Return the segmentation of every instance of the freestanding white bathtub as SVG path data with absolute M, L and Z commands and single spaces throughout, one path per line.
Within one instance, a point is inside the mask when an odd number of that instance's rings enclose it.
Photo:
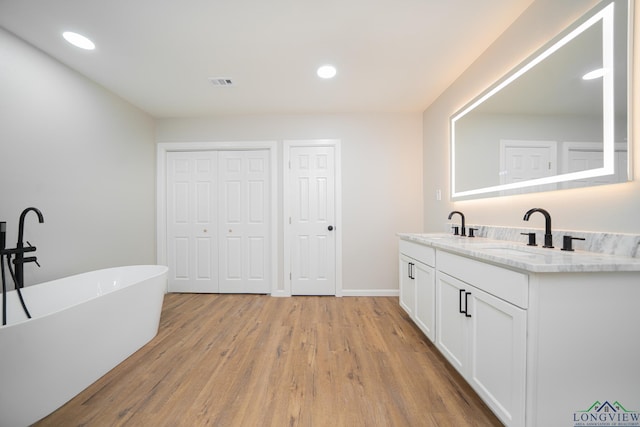
M 28 319 L 23 311 L 15 291 L 7 292 L 7 326 L 0 326 L 0 427 L 19 427 L 31 424 L 54 411 L 140 348 L 157 334 L 161 310 L 166 287 L 167 266 L 143 265 L 104 269 L 23 288 L 22 293 L 33 319 Z

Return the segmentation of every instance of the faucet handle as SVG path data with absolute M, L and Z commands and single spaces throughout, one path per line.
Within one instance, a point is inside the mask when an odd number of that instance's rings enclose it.
M 452 226 L 453 231 L 453 235 L 459 235 L 459 226 Z
M 475 235 L 475 231 L 479 230 L 477 229 L 479 228 L 468 228 L 469 232 L 468 237 L 471 238 L 476 237 Z
M 530 246 L 537 246 L 536 241 L 536 236 L 534 232 L 530 232 L 528 233 L 519 233 L 522 235 L 528 236 L 528 241 L 527 245 Z
M 575 251 L 572 247 L 572 241 L 575 240 L 580 240 L 584 241 L 585 239 L 586 238 L 582 238 L 574 237 L 569 235 L 565 235 L 564 237 L 563 235 L 563 247 L 560 249 L 563 251 Z
M 23 263 L 26 263 L 33 262 L 39 267 L 41 267 L 37 260 L 37 257 L 33 256 L 31 257 L 27 257 L 23 258 Z M 15 265 L 15 261 L 14 259 L 14 263 Z

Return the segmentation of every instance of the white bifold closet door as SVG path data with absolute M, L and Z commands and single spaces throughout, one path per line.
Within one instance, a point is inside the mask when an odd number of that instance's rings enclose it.
M 203 292 L 214 293 L 218 292 L 218 277 L 217 270 L 218 248 L 217 231 L 218 153 L 214 151 L 207 152 L 167 152 L 167 258 L 169 270 L 168 287 L 170 292 Z
M 269 260 L 269 188 L 269 159 L 267 150 L 252 150 L 248 151 L 223 151 L 219 153 L 220 180 L 219 215 L 218 229 L 220 238 L 220 257 L 219 292 L 224 293 L 268 293 L 270 289 L 269 279 L 270 275 Z
M 269 159 L 267 150 L 238 151 L 167 152 L 167 257 L 169 269 L 169 292 L 234 293 L 270 293 L 270 265 L 267 251 L 270 246 L 269 219 Z

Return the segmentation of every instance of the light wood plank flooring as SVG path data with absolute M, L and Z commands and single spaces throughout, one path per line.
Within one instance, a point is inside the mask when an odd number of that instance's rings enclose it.
M 35 425 L 40 426 L 290 426 L 501 426 L 499 422 L 469 387 L 411 322 L 399 306 L 397 298 L 349 297 L 303 297 L 281 298 L 252 295 L 169 294 L 165 297 L 159 333 L 152 341 L 61 408 Z

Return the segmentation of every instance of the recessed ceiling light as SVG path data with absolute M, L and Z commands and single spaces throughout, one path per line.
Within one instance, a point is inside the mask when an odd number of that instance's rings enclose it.
M 324 65 L 320 67 L 319 67 L 317 71 L 317 75 L 321 78 L 326 79 L 334 78 L 337 73 L 337 71 L 335 67 L 331 65 Z
M 79 34 L 72 32 L 67 31 L 63 33 L 64 39 L 73 45 L 79 48 L 87 50 L 91 50 L 95 49 L 95 44 L 89 39 Z
M 603 77 L 606 71 L 604 68 L 600 68 L 587 73 L 581 78 L 584 80 L 591 80 Z

